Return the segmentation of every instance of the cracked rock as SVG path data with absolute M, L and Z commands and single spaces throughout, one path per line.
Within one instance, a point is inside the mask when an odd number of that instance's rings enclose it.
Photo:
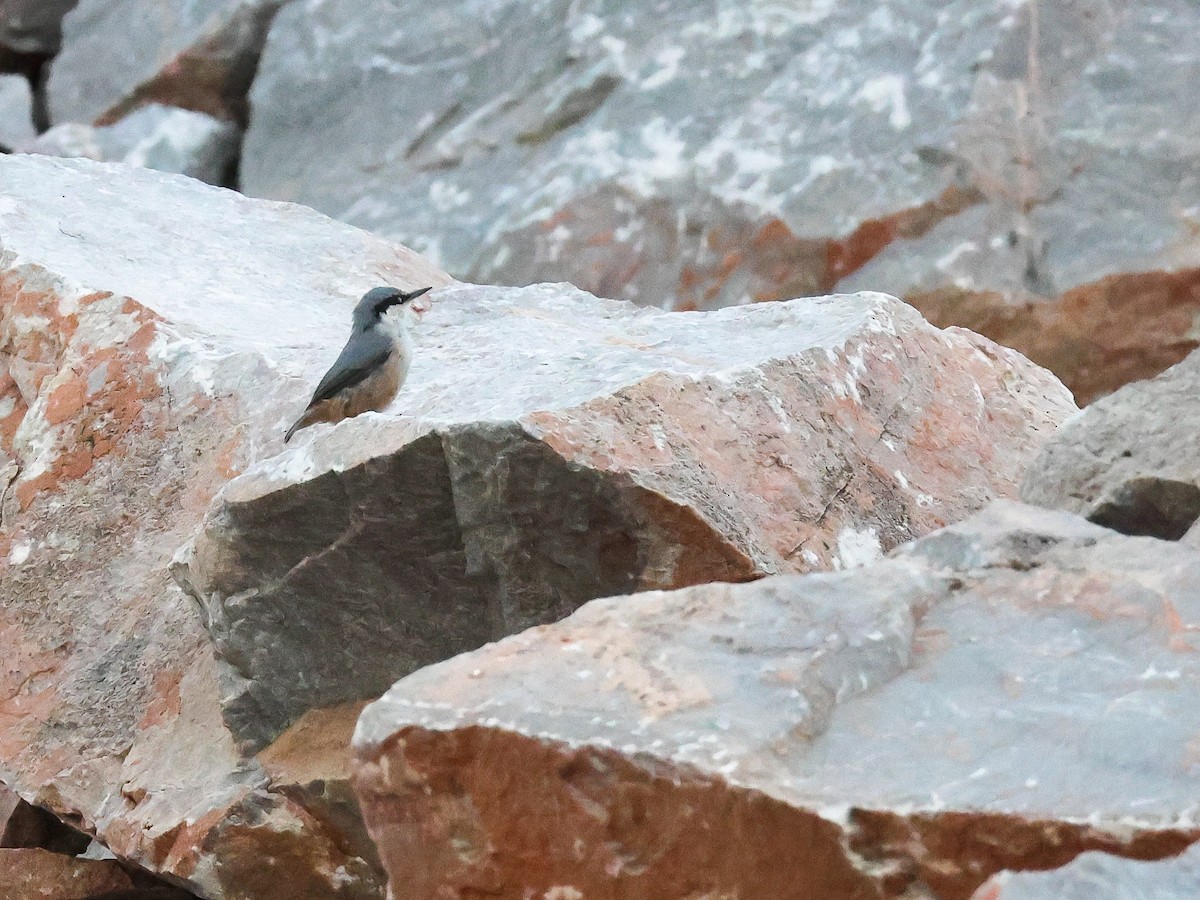
M 978 515 L 907 545 L 887 560 L 848 572 L 769 578 L 743 585 L 716 584 L 593 601 L 557 624 L 529 631 L 409 675 L 363 712 L 355 736 L 357 790 L 395 891 L 415 900 L 445 896 L 630 898 L 713 897 L 845 900 L 925 897 L 965 900 L 993 873 L 1063 866 L 1090 850 L 1142 860 L 1172 857 L 1195 841 L 1193 773 L 1187 765 L 1200 723 L 1200 587 L 1195 579 L 1200 551 L 1177 543 L 1119 535 L 1071 514 L 999 501 Z
M 13 155 L 0 158 L 0 619 L 7 660 L 0 673 L 5 782 L 129 861 L 211 900 L 377 900 L 384 879 L 347 787 L 345 743 L 356 700 L 370 699 L 413 668 L 565 614 L 596 596 L 866 563 L 891 548 L 1014 492 L 1028 460 L 1074 405 L 1059 381 L 1019 356 L 963 331 L 934 329 L 897 299 L 871 293 L 680 315 L 599 299 L 561 284 L 517 289 L 459 285 L 412 252 L 297 206 L 259 202 L 173 175 L 84 161 Z M 281 437 L 344 341 L 349 309 L 365 289 L 380 284 L 435 287 L 431 308 L 412 322 L 416 352 L 408 383 L 386 412 L 307 430 L 285 449 Z

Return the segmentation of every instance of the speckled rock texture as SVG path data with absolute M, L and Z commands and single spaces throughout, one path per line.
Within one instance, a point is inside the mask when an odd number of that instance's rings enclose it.
M 364 711 L 356 732 L 357 790 L 397 895 L 413 899 L 469 896 L 586 898 L 751 897 L 766 900 L 914 897 L 964 900 L 998 870 L 1055 868 L 1091 849 L 1142 860 L 1173 856 L 1197 839 L 1194 743 L 1200 724 L 1200 552 L 1177 543 L 1123 536 L 1072 515 L 1001 501 L 971 519 L 909 544 L 890 559 L 849 572 L 783 577 L 594 601 L 560 623 L 531 630 L 408 676 Z
M 1186 900 L 1200 895 L 1200 844 L 1177 857 L 1155 862 L 1141 862 L 1093 852 L 1083 854 L 1069 864 L 1055 871 L 1026 873 L 1004 872 L 993 877 L 972 896 L 972 900 Z
M 61 23 L 64 16 L 76 4 L 77 0 L 0 0 L 0 48 L 16 53 L 43 56 L 57 52 L 61 39 Z
M 384 282 L 409 287 L 449 282 L 445 275 L 404 249 L 300 207 L 254 201 L 177 176 L 121 166 L 32 156 L 0 157 L 0 626 L 6 663 L 0 669 L 0 778 L 30 800 L 95 836 L 123 859 L 176 878 L 205 898 L 378 898 L 379 874 L 334 821 L 310 810 L 290 781 L 285 794 L 258 760 L 239 752 L 223 721 L 213 648 L 194 605 L 168 573 L 169 560 L 193 532 L 220 486 L 259 458 L 279 450 L 282 431 L 305 400 L 329 350 L 343 339 L 350 307 L 365 289 Z M 288 876 L 273 876 L 268 857 Z
M 47 90 L 51 123 L 111 124 L 141 105 L 154 102 L 195 110 L 218 118 L 239 120 L 245 117 L 245 99 L 269 25 L 284 0 L 82 0 L 64 19 L 62 48 L 51 64 Z
M 463 286 L 441 290 L 416 331 L 413 370 L 391 416 L 369 416 L 303 433 L 306 443 L 252 467 L 223 488 L 196 539 L 177 559 L 176 576 L 202 607 L 222 665 L 222 704 L 234 736 L 261 747 L 308 709 L 376 697 L 402 674 L 513 632 L 562 617 L 597 596 L 860 564 L 1014 491 L 1026 463 L 1074 406 L 1060 382 L 1017 355 L 967 332 L 932 329 L 911 307 L 880 294 L 820 298 L 699 313 L 668 313 L 595 298 L 565 285 L 543 285 L 523 289 Z
M 136 110 L 112 125 L 98 127 L 77 123 L 65 123 L 52 127 L 35 139 L 18 146 L 19 152 L 66 157 L 78 157 L 107 162 L 117 162 L 196 178 L 211 184 L 220 184 L 225 181 L 239 148 L 240 130 L 231 122 L 219 120 L 202 113 L 150 103 Z
M 1128 385 L 1069 419 L 1046 445 L 1028 472 L 1021 489 L 1021 497 L 1031 503 L 1069 510 L 1124 533 L 1178 540 L 1190 531 L 1200 517 L 1200 354 L 1194 354 L 1154 379 Z M 1200 545 L 1200 527 L 1192 536 Z
M 936 323 L 970 326 L 1054 369 L 1083 401 L 1160 371 L 1197 345 L 1193 322 L 1200 309 L 1200 240 L 1197 235 L 1200 68 L 1200 9 L 1190 0 L 1076 0 L 1066 3 L 979 0 L 808 2 L 549 0 L 465 0 L 447 5 L 408 0 L 296 0 L 278 15 L 253 86 L 242 186 L 253 195 L 294 200 L 403 241 L 462 278 L 493 284 L 565 280 L 598 294 L 681 310 L 859 289 L 884 290 L 910 301 Z

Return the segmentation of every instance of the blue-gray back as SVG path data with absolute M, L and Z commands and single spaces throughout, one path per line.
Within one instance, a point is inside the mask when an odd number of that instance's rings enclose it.
M 330 369 L 318 385 L 309 406 L 331 398 L 338 393 L 361 382 L 383 365 L 394 349 L 392 341 L 385 335 L 374 329 L 361 332 L 355 331 Z

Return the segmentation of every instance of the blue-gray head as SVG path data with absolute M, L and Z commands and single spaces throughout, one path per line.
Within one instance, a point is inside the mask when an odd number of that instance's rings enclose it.
M 355 307 L 353 314 L 353 328 L 360 331 L 365 330 L 378 323 L 385 312 L 395 305 L 403 305 L 424 294 L 433 288 L 427 287 L 406 293 L 392 287 L 376 287 L 366 293 Z

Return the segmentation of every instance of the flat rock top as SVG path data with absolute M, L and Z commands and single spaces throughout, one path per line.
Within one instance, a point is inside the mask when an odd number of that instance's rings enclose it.
M 1170 827 L 1195 820 L 1193 766 L 1179 762 L 1200 729 L 1196 630 L 1200 621 L 1199 553 L 1177 544 L 1118 535 L 1070 515 L 1000 501 L 976 517 L 910 544 L 894 559 L 848 573 L 774 578 L 744 585 L 714 585 L 595 601 L 556 625 L 538 628 L 410 675 L 365 710 L 355 736 L 357 750 L 369 759 L 395 734 L 410 727 L 439 731 L 481 725 L 578 745 L 615 747 L 625 756 L 667 760 L 837 817 L 848 806 L 934 811 L 964 809 Z
M 214 340 L 228 350 L 312 345 L 315 336 L 346 332 L 349 307 L 368 289 L 379 284 L 447 284 L 451 279 L 413 252 L 297 205 L 256 201 L 185 177 L 84 160 L 12 155 L 0 158 L 0 229 L 8 268 L 26 259 L 88 290 L 101 289 L 132 298 L 183 329 Z
M 626 302 L 600 300 L 567 285 L 537 285 L 524 289 L 460 286 L 438 293 L 436 303 L 413 332 L 417 348 L 411 377 L 422 386 L 404 412 L 436 420 L 515 418 L 535 408 L 566 408 L 658 372 L 697 377 L 799 355 L 810 351 L 839 349 L 858 333 L 896 329 L 900 322 L 923 323 L 912 309 L 883 293 L 833 296 L 727 309 L 713 314 L 678 314 L 640 308 Z

